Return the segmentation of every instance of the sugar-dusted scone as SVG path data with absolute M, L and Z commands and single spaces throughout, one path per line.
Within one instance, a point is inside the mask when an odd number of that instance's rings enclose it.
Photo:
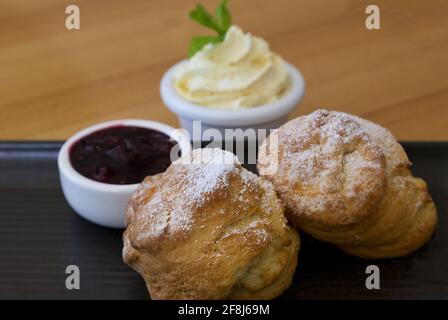
M 196 149 L 190 155 L 173 162 L 165 173 L 146 178 L 133 195 L 127 209 L 127 228 L 123 236 L 124 244 L 123 255 L 124 261 L 136 270 L 144 279 L 152 299 L 271 299 L 282 293 L 291 283 L 296 266 L 299 247 L 299 238 L 297 232 L 287 224 L 282 203 L 277 197 L 271 183 L 242 168 L 233 154 L 217 149 Z
M 413 177 L 409 168 L 411 164 L 404 150 L 389 131 L 369 121 L 345 113 L 323 110 L 318 110 L 309 115 L 299 117 L 285 124 L 271 134 L 260 147 L 258 166 L 259 172 L 273 183 L 280 197 L 287 205 L 287 216 L 298 227 L 318 239 L 332 243 L 348 253 L 366 258 L 386 258 L 406 255 L 420 247 L 430 239 L 435 229 L 437 222 L 436 208 L 428 192 L 426 183 L 421 179 Z M 276 172 L 267 172 L 274 162 L 277 166 Z

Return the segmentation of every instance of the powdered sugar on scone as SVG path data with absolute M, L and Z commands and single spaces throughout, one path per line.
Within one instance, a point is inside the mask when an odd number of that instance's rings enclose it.
M 385 159 L 381 150 L 360 124 L 347 114 L 319 110 L 309 115 L 295 119 L 278 129 L 278 155 L 272 154 L 261 155 L 261 157 L 278 156 L 279 167 L 276 173 L 266 177 L 273 182 L 287 204 L 301 214 L 308 215 L 313 219 L 324 220 L 328 223 L 343 224 L 348 224 L 360 219 L 374 209 L 385 190 Z M 259 169 L 264 169 L 259 164 Z
M 260 299 L 276 296 L 289 285 L 296 265 L 299 240 L 297 232 L 287 225 L 283 206 L 278 199 L 271 183 L 244 169 L 233 154 L 219 149 L 199 149 L 172 163 L 165 173 L 146 179 L 135 193 L 128 206 L 127 230 L 124 234 L 123 260 L 132 266 L 144 277 L 153 298 L 183 298 L 209 299 L 250 297 Z
M 158 180 L 150 176 L 136 192 L 133 197 L 134 201 L 129 206 L 135 208 L 132 212 L 128 212 L 129 220 L 135 219 L 134 223 L 128 222 L 135 231 L 135 245 L 140 246 L 149 246 L 149 243 L 157 243 L 163 238 L 170 237 L 174 240 L 179 240 L 188 236 L 196 220 L 205 220 L 197 214 L 217 202 L 226 200 L 232 202 L 232 205 L 243 211 L 248 210 L 253 206 L 248 195 L 257 195 L 257 176 L 242 168 L 234 154 L 217 149 L 208 148 L 195 151 L 188 155 L 188 159 L 182 158 L 172 163 L 166 173 L 159 175 Z M 232 183 L 239 185 L 238 193 L 234 193 L 229 189 Z M 155 190 L 152 196 L 144 195 L 145 190 Z M 151 248 L 158 248 L 152 244 Z

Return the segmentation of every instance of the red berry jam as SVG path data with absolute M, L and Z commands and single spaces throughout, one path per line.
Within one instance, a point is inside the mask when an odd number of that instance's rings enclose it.
M 70 160 L 73 167 L 82 175 L 90 179 L 103 183 L 123 185 L 140 183 L 147 176 L 157 174 L 165 171 L 171 163 L 170 156 L 171 149 L 177 144 L 167 135 L 158 131 L 146 128 L 131 126 L 115 126 L 93 132 L 74 143 L 71 147 L 70 152 Z

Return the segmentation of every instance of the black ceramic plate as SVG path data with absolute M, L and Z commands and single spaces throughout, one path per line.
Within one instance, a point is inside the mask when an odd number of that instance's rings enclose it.
M 56 160 L 61 143 L 57 142 L 42 143 L 0 143 L 0 298 L 7 299 L 147 299 L 148 295 L 144 283 L 137 273 L 122 263 L 121 256 L 121 231 L 103 228 L 87 222 L 74 213 L 64 199 L 59 184 Z M 303 241 L 293 285 L 279 299 L 406 299 L 410 298 L 433 299 L 448 299 L 448 291 L 448 143 L 403 143 L 414 165 L 413 172 L 427 181 L 439 211 L 439 222 L 437 234 L 428 245 L 408 257 L 383 261 L 367 261 L 347 255 L 329 246 L 302 235 Z M 372 263 L 378 265 L 381 271 L 380 290 L 366 290 L 365 285 L 365 268 Z M 78 265 L 81 273 L 81 290 L 67 290 L 65 286 L 65 270 L 68 265 Z

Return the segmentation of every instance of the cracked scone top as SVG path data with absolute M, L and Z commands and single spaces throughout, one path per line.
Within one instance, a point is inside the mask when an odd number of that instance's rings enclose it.
M 320 110 L 308 116 L 298 118 L 289 122 L 273 133 L 280 140 L 277 147 L 278 153 L 266 155 L 261 147 L 260 161 L 258 166 L 263 176 L 263 166 L 261 161 L 268 159 L 279 160 L 278 170 L 276 174 L 269 178 L 275 183 L 276 189 L 284 195 L 290 206 L 296 211 L 308 216 L 313 221 L 331 225 L 344 225 L 353 223 L 362 219 L 376 206 L 383 195 L 386 187 L 385 169 L 386 164 L 384 156 L 380 148 L 376 145 L 359 124 L 344 114 L 330 113 L 326 111 Z
M 128 206 L 123 255 L 126 262 L 142 275 L 153 299 L 269 299 L 281 294 L 291 283 L 297 260 L 299 241 L 296 231 L 289 227 L 283 213 L 283 207 L 270 183 L 242 168 L 233 154 L 217 149 L 199 149 L 173 163 L 165 173 L 146 178 L 134 194 Z
M 409 169 L 410 163 L 404 150 L 389 131 L 371 122 L 346 113 L 323 110 L 317 110 L 311 114 L 294 119 L 279 128 L 261 145 L 257 167 L 261 175 L 273 162 L 277 162 L 277 172 L 264 176 L 271 181 L 288 208 L 288 216 L 296 225 L 316 238 L 333 243 L 349 253 L 368 258 L 381 258 L 405 255 L 421 246 L 431 237 L 437 222 L 436 210 L 423 180 L 413 177 Z

